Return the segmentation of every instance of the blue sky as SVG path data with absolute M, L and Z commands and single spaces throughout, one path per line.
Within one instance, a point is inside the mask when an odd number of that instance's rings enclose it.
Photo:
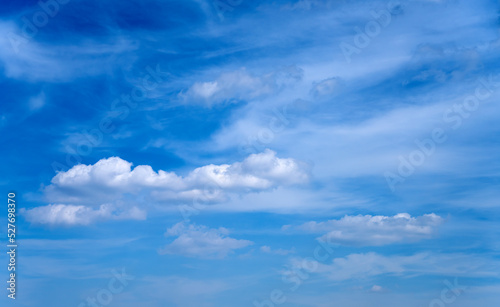
M 0 108 L 0 137 L 3 143 L 0 186 L 3 193 L 16 192 L 18 211 L 17 300 L 8 299 L 6 289 L 0 300 L 2 306 L 332 306 L 431 306 L 497 306 L 500 299 L 499 182 L 500 130 L 499 1 L 429 0 L 388 1 L 308 0 L 289 1 L 207 0 L 161 1 L 3 1 L 0 12 L 0 77 L 3 96 Z M 8 256 L 3 252 L 0 261 L 7 266 Z M 1 227 L 0 236 L 7 238 L 6 227 Z

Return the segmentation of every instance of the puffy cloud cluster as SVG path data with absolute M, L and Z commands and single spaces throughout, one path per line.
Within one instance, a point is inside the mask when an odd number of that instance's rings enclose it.
M 74 202 L 81 200 L 88 201 L 88 197 L 95 199 L 94 194 L 100 192 L 109 195 L 119 193 L 137 194 L 149 191 L 155 191 L 154 195 L 162 199 L 191 199 L 202 190 L 208 188 L 217 190 L 221 192 L 245 192 L 265 190 L 282 185 L 302 183 L 308 180 L 309 176 L 307 165 L 290 158 L 278 158 L 275 152 L 268 150 L 261 153 L 251 155 L 241 162 L 230 164 L 214 165 L 212 164 L 197 168 L 184 177 L 171 172 L 160 170 L 156 172 L 148 165 L 140 165 L 133 168 L 131 163 L 118 157 L 103 159 L 92 165 L 77 165 L 65 172 L 58 173 L 52 180 L 52 184 L 45 189 L 49 200 L 64 200 Z
M 242 161 L 231 164 L 215 165 L 211 164 L 194 169 L 185 176 L 161 170 L 155 172 L 150 165 L 139 165 L 133 168 L 131 163 L 118 157 L 103 159 L 92 165 L 76 165 L 67 171 L 58 173 L 44 190 L 46 200 L 53 205 L 31 209 L 25 212 L 31 221 L 46 224 L 87 224 L 100 219 L 122 217 L 135 218 L 135 215 L 127 215 L 122 212 L 144 203 L 178 204 L 184 202 L 218 202 L 226 200 L 231 193 L 245 193 L 262 191 L 285 185 L 304 183 L 309 179 L 308 165 L 290 158 L 278 158 L 275 152 L 267 150 L 258 154 L 252 154 Z M 120 213 L 112 213 L 119 209 Z M 114 205 L 105 205 L 107 202 Z
M 412 217 L 406 213 L 402 213 L 392 216 L 373 216 L 369 215 L 345 216 L 341 219 L 322 222 L 311 221 L 294 228 L 305 231 L 315 233 L 327 233 L 319 239 L 328 242 L 345 245 L 364 246 L 378 246 L 401 242 L 409 241 L 413 242 L 422 239 L 430 237 L 436 229 L 443 221 L 441 217 L 432 213 L 416 217 Z M 284 226 L 285 230 L 291 226 Z
M 203 258 L 224 258 L 231 252 L 236 249 L 240 249 L 253 244 L 253 242 L 246 240 L 240 240 L 228 237 L 228 230 L 224 228 L 212 229 L 202 225 L 187 224 L 182 221 L 169 228 L 165 234 L 167 236 L 176 236 L 175 240 L 160 250 L 160 254 L 177 254 L 190 257 Z

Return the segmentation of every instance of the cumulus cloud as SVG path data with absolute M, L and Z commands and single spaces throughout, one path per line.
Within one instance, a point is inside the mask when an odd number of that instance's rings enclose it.
M 160 250 L 160 254 L 176 254 L 190 257 L 203 258 L 223 258 L 233 251 L 253 244 L 253 242 L 246 240 L 239 240 L 227 236 L 229 232 L 224 228 L 212 229 L 202 225 L 188 224 L 181 222 L 169 228 L 165 234 L 167 236 L 175 236 L 175 240 Z
M 255 76 L 242 69 L 235 71 L 222 73 L 218 78 L 212 81 L 196 82 L 187 90 L 179 94 L 179 98 L 188 103 L 197 103 L 209 106 L 222 103 L 229 101 L 247 100 L 265 96 L 274 92 L 287 85 L 301 80 L 303 73 L 301 69 L 295 66 L 289 66 L 261 76 Z
M 107 204 L 101 205 L 97 210 L 86 206 L 78 205 L 50 204 L 50 205 L 38 207 L 31 209 L 21 209 L 21 214 L 25 216 L 28 221 L 36 224 L 57 225 L 65 225 L 69 226 L 80 225 L 87 225 L 96 221 L 104 219 L 130 219 L 143 220 L 147 217 L 145 212 L 136 207 L 126 208 L 128 209 L 119 208 L 115 206 Z
M 204 189 L 210 188 L 213 200 L 223 200 L 226 192 L 242 193 L 243 192 L 260 191 L 277 187 L 281 185 L 299 184 L 307 181 L 309 177 L 307 165 L 290 158 L 278 158 L 275 152 L 267 150 L 258 154 L 252 154 L 242 161 L 231 164 L 214 165 L 212 164 L 197 168 L 184 177 L 171 172 L 160 170 L 156 172 L 148 165 L 139 165 L 132 169 L 132 163 L 117 157 L 103 159 L 92 165 L 77 165 L 65 172 L 60 172 L 51 180 L 52 184 L 45 188 L 46 195 L 51 201 L 82 202 L 95 202 L 95 193 L 101 193 L 103 197 L 115 199 L 121 195 L 142 195 L 147 194 L 157 200 L 191 200 L 203 193 Z
M 413 242 L 422 239 L 431 237 L 435 230 L 444 221 L 441 217 L 432 213 L 416 217 L 412 217 L 406 213 L 401 213 L 393 216 L 373 216 L 369 215 L 345 216 L 341 219 L 322 222 L 311 221 L 295 227 L 287 225 L 283 227 L 284 230 L 291 228 L 313 233 L 327 233 L 319 238 L 320 240 L 336 244 L 360 246 L 378 246 L 401 242 L 409 241 Z
M 33 223 L 48 224 L 85 225 L 100 220 L 122 218 L 145 218 L 143 204 L 172 204 L 199 203 L 207 204 L 228 201 L 229 195 L 263 191 L 283 186 L 303 183 L 309 180 L 309 170 L 306 164 L 290 158 L 278 158 L 275 152 L 267 150 L 258 154 L 252 154 L 242 161 L 231 164 L 215 165 L 211 164 L 194 169 L 185 176 L 161 170 L 155 172 L 150 165 L 139 165 L 134 168 L 131 163 L 118 157 L 102 159 L 92 165 L 79 164 L 66 171 L 59 172 L 52 179 L 50 185 L 44 188 L 45 198 L 51 205 L 25 210 L 26 218 Z M 136 212 L 129 208 L 135 208 Z

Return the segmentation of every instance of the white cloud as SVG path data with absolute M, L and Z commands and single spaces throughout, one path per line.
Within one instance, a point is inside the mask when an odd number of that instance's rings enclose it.
M 233 195 L 240 195 L 246 193 L 266 191 L 283 186 L 305 183 L 309 180 L 309 165 L 290 158 L 278 158 L 273 150 L 265 150 L 264 152 L 251 155 L 239 163 L 216 165 L 211 164 L 194 169 L 185 176 L 180 176 L 173 172 L 155 171 L 148 165 L 140 165 L 133 168 L 132 163 L 117 157 L 102 159 L 92 165 L 76 165 L 67 171 L 58 172 L 52 179 L 50 185 L 43 189 L 45 198 L 51 205 L 30 209 L 25 211 L 28 220 L 34 223 L 45 224 L 85 225 L 99 220 L 121 218 L 146 218 L 142 210 L 151 205 L 170 206 L 171 210 L 178 209 L 173 205 L 198 204 L 196 205 L 226 202 Z M 141 213 L 136 216 L 128 211 L 137 206 Z M 133 215 L 126 217 L 127 212 Z
M 228 237 L 228 230 L 224 228 L 212 229 L 205 226 L 190 224 L 186 225 L 183 221 L 169 228 L 165 234 L 167 236 L 176 236 L 175 240 L 160 250 L 160 254 L 177 254 L 190 257 L 207 258 L 224 258 L 231 252 L 236 249 L 240 249 L 253 244 L 253 242 L 246 240 L 240 240 Z
M 25 216 L 28 221 L 36 224 L 57 225 L 65 225 L 69 226 L 78 225 L 87 225 L 98 220 L 107 219 L 131 219 L 142 220 L 146 218 L 146 213 L 138 208 L 134 207 L 125 209 L 116 207 L 116 206 L 105 204 L 96 209 L 80 205 L 51 204 L 46 206 L 37 207 L 32 209 L 21 209 L 21 214 Z
M 206 189 L 210 189 L 210 200 L 223 200 L 227 191 L 237 193 L 266 190 L 283 185 L 296 184 L 306 182 L 309 177 L 307 166 L 300 162 L 290 158 L 283 159 L 276 157 L 276 153 L 270 150 L 251 155 L 241 162 L 231 164 L 213 165 L 208 165 L 194 169 L 187 176 L 182 177 L 174 173 L 161 170 L 156 172 L 148 165 L 139 165 L 132 169 L 132 163 L 116 157 L 103 159 L 92 165 L 77 165 L 65 172 L 59 172 L 52 180 L 52 184 L 45 189 L 46 197 L 52 201 L 76 203 L 77 202 L 95 202 L 95 194 L 99 193 L 103 198 L 114 199 L 119 198 L 125 194 L 135 195 L 142 194 L 147 194 L 158 200 L 192 200 L 202 194 L 207 195 Z
M 272 93 L 289 84 L 301 80 L 302 76 L 302 70 L 295 66 L 289 66 L 261 76 L 254 76 L 247 72 L 244 68 L 236 71 L 222 73 L 216 80 L 203 82 L 196 82 L 187 90 L 179 94 L 180 98 L 189 103 L 199 103 L 210 106 L 232 100 L 247 100 L 265 96 Z
M 326 233 L 320 240 L 338 244 L 361 246 L 377 246 L 390 244 L 400 242 L 411 242 L 431 237 L 435 230 L 444 221 L 441 217 L 432 213 L 416 217 L 412 217 L 406 213 L 402 213 L 392 216 L 375 216 L 369 215 L 345 216 L 341 219 L 322 222 L 310 221 L 294 228 L 305 231 L 315 233 Z M 283 229 L 289 229 L 290 225 L 286 225 Z
M 199 96 L 199 97 L 207 99 L 214 95 L 219 89 L 218 88 L 218 82 L 216 81 L 214 82 L 210 82 L 196 83 L 189 89 L 194 93 L 191 93 L 195 96 Z
M 383 291 L 383 288 L 381 286 L 377 285 L 373 285 L 371 289 L 370 290 L 370 291 L 375 292 L 379 292 Z

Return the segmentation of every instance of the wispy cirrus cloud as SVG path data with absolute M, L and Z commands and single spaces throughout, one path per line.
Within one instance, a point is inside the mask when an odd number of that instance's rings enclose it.
M 482 255 L 466 254 L 437 254 L 429 252 L 424 252 L 411 255 L 395 255 L 387 256 L 372 252 L 367 253 L 356 253 L 345 256 L 332 259 L 328 264 L 318 263 L 314 272 L 328 279 L 338 282 L 355 279 L 369 280 L 378 276 L 386 274 L 396 276 L 413 276 L 426 275 L 476 277 L 480 278 L 499 277 L 498 270 L 500 263 L 497 261 L 493 261 L 490 257 Z M 293 267 L 305 269 L 303 267 L 303 259 L 299 258 L 294 258 L 289 261 Z
M 291 65 L 260 76 L 252 75 L 243 68 L 239 70 L 221 73 L 214 81 L 196 82 L 185 91 L 179 93 L 179 97 L 185 104 L 201 104 L 210 107 L 214 105 L 229 102 L 238 102 L 244 100 L 250 100 L 258 98 L 262 98 L 267 95 L 274 94 L 285 86 L 295 83 L 301 80 L 303 75 L 303 70 L 294 65 Z
M 81 205 L 51 204 L 51 205 L 36 207 L 32 209 L 28 209 L 22 208 L 20 212 L 28 221 L 34 224 L 51 225 L 58 226 L 56 225 L 69 226 L 88 225 L 95 222 L 105 220 L 142 220 L 146 219 L 146 212 L 136 207 L 125 207 L 108 204 L 101 205 L 96 209 Z
M 21 50 L 17 51 L 12 47 L 9 37 L 13 32 L 19 32 L 18 27 L 13 22 L 0 20 L 0 61 L 4 67 L 6 76 L 13 79 L 52 82 L 67 82 L 80 77 L 95 76 L 107 73 L 116 66 L 116 55 L 124 55 L 137 48 L 134 42 L 123 37 L 110 37 L 107 41 L 86 40 L 70 43 L 52 43 L 40 41 L 30 41 L 29 44 L 23 45 Z M 132 56 L 126 58 L 132 61 Z

